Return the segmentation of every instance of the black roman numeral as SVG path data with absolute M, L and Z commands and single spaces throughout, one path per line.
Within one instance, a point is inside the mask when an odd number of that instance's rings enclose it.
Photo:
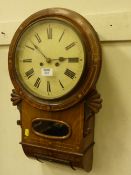
M 68 62 L 71 63 L 78 63 L 79 62 L 79 58 L 77 57 L 70 57 L 72 58 L 68 58 Z
M 65 30 L 64 30 L 59 39 L 59 43 L 60 42 L 65 32 Z
M 40 82 L 41 84 L 41 79 L 38 77 L 34 85 L 36 88 L 39 88 Z
M 25 63 L 28 62 L 32 62 L 32 59 L 23 59 L 24 64 Z
M 47 29 L 47 35 L 48 39 L 52 39 L 52 29 L 49 24 L 49 27 Z
M 38 42 L 41 43 L 42 40 L 41 39 L 38 33 L 36 33 L 35 36 Z
M 47 81 L 47 88 L 48 96 L 51 91 L 51 88 L 50 83 L 51 82 Z
M 24 46 L 27 47 L 29 49 L 34 50 L 32 51 L 36 50 L 34 48 L 27 45 Z
M 59 83 L 62 88 L 63 90 L 64 88 L 64 87 L 60 80 L 59 79 Z
M 65 47 L 65 50 L 69 50 L 70 49 L 76 45 L 76 42 L 72 42 L 72 43 Z
M 34 69 L 32 68 L 26 72 L 25 75 L 26 75 L 28 79 L 33 76 L 34 72 Z
M 70 69 L 66 69 L 64 73 L 65 75 L 72 79 L 74 79 L 76 74 L 72 71 Z

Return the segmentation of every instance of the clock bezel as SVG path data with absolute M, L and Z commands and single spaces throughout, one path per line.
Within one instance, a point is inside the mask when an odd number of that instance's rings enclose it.
M 48 9 L 42 10 L 32 15 L 25 20 L 20 26 L 17 30 L 12 40 L 10 47 L 8 56 L 9 70 L 10 76 L 13 84 L 18 94 L 25 100 L 33 106 L 37 108 L 49 111 L 56 111 L 66 109 L 74 105 L 82 100 L 94 86 L 99 76 L 100 71 L 101 67 L 101 49 L 99 40 L 97 35 L 94 29 L 88 21 L 76 12 L 67 9 L 59 8 L 52 8 Z M 20 37 L 25 29 L 30 25 L 36 21 L 43 19 L 47 19 L 48 18 L 58 18 L 64 21 L 71 23 L 74 27 L 76 29 L 79 31 L 82 42 L 83 41 L 85 48 L 86 55 L 86 58 L 88 55 L 88 63 L 86 63 L 87 68 L 88 68 L 84 73 L 81 78 L 82 78 L 76 87 L 68 94 L 58 99 L 52 100 L 44 100 L 30 94 L 20 83 L 16 74 L 15 65 L 15 50 Z
M 27 31 L 30 30 L 30 26 L 31 28 L 35 25 L 38 25 L 38 22 L 41 26 L 42 20 L 43 22 L 43 24 L 54 20 L 54 22 L 58 23 L 62 23 L 66 25 L 67 26 L 73 30 L 71 31 L 75 30 L 74 31 L 77 35 L 79 38 L 80 43 L 83 49 L 84 58 L 83 71 L 82 69 L 81 74 L 79 80 L 77 81 L 75 86 L 69 90 L 70 91 L 66 93 L 66 92 L 61 96 L 60 97 L 48 98 L 45 96 L 45 98 L 41 96 L 34 92 L 33 91 L 33 90 L 27 87 L 29 86 L 25 84 L 21 77 L 17 64 L 18 64 L 18 62 L 17 58 L 14 54 L 15 58 L 15 68 L 14 68 L 16 71 L 17 75 L 16 79 L 19 79 L 19 82 L 23 88 L 24 88 L 32 95 L 36 97 L 46 101 L 47 100 L 53 101 L 55 102 L 57 100 L 62 98 L 63 99 L 67 97 L 69 95 L 70 95 L 73 90 L 75 90 L 75 89 L 79 82 L 80 83 L 82 75 L 83 75 L 84 70 L 86 66 L 88 67 L 89 63 L 88 65 L 89 59 L 88 60 L 86 59 L 88 56 L 85 51 L 85 47 L 83 46 L 85 46 L 82 40 L 81 39 L 79 31 L 73 26 L 70 22 L 63 19 L 61 20 L 60 18 L 56 17 L 47 17 L 47 19 L 46 17 L 43 21 L 43 18 L 34 22 L 35 23 L 32 23 L 24 29 L 19 37 L 18 42 L 16 48 L 16 52 L 19 48 L 19 41 L 20 41 L 22 37 L 25 32 L 29 32 Z

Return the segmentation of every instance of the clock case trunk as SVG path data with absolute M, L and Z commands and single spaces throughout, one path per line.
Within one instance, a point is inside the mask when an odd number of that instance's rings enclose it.
M 43 160 L 53 161 L 55 162 L 67 164 L 72 167 L 76 167 L 83 168 L 87 171 L 89 171 L 92 169 L 93 155 L 94 135 L 95 113 L 97 113 L 101 107 L 101 103 L 102 101 L 99 94 L 94 89 L 82 102 L 78 103 L 72 107 L 64 110 L 58 111 L 46 111 L 36 108 L 32 106 L 24 100 L 22 100 L 21 96 L 17 94 L 14 89 L 11 95 L 13 97 L 11 98 L 13 105 L 17 105 L 20 112 L 20 120 L 17 121 L 17 124 L 21 126 L 22 136 L 21 144 L 25 154 L 29 157 L 35 158 L 40 161 Z M 32 126 L 32 122 L 36 119 L 40 119 L 45 120 L 56 121 L 66 123 L 70 126 L 70 133 L 67 138 L 57 137 L 44 137 L 44 135 L 38 135 L 34 130 Z
M 100 42 L 96 32 L 87 20 L 77 13 L 73 11 L 61 8 L 53 8 L 49 9 L 45 9 L 34 14 L 25 20 L 20 26 L 17 30 L 12 40 L 8 56 L 9 71 L 11 79 L 15 89 L 11 94 L 11 98 L 13 105 L 17 105 L 20 112 L 20 120 L 17 121 L 17 124 L 21 126 L 22 134 L 22 138 L 21 143 L 24 151 L 27 156 L 35 158 L 38 160 L 47 160 L 59 162 L 68 164 L 74 167 L 74 166 L 83 168 L 88 171 L 90 171 L 92 167 L 93 154 L 94 136 L 94 129 L 95 113 L 97 113 L 101 107 L 102 100 L 101 100 L 100 96 L 95 88 L 97 80 L 99 76 L 101 68 L 101 51 Z M 83 73 L 83 79 L 76 88 L 67 99 L 63 99 L 61 103 L 56 105 L 51 105 L 47 103 L 46 104 L 41 100 L 28 93 L 22 86 L 16 73 L 15 64 L 15 51 L 19 38 L 27 27 L 34 22 L 42 19 L 51 18 L 55 17 L 70 22 L 77 31 L 78 29 L 81 36 L 85 46 L 86 55 L 89 62 L 86 66 L 85 75 Z M 32 123 L 36 118 L 47 119 L 63 122 L 70 126 L 70 132 L 69 136 L 63 139 L 46 137 L 39 135 L 35 132 L 32 127 Z

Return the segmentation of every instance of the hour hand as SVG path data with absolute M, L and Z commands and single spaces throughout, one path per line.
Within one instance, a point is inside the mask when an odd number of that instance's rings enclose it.
M 61 62 L 69 58 L 61 57 L 60 57 L 57 59 Z
M 68 60 L 68 62 L 76 63 L 79 62 L 79 57 L 66 57 L 68 58 L 63 57 L 59 57 L 58 61 L 59 60 L 61 62 L 65 60 Z

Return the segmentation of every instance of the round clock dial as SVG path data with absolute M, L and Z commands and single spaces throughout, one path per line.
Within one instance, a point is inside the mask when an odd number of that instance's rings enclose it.
M 16 48 L 15 59 L 15 64 L 17 76 L 19 77 L 19 80 L 26 90 L 37 97 L 44 99 L 56 99 L 62 97 L 72 91 L 76 86 L 80 80 L 81 77 L 84 70 L 84 66 L 86 61 L 85 58 L 84 46 L 78 32 L 70 23 L 65 20 L 61 20 L 58 18 L 48 18 L 43 20 L 39 20 L 29 25 L 24 31 L 19 40 Z

